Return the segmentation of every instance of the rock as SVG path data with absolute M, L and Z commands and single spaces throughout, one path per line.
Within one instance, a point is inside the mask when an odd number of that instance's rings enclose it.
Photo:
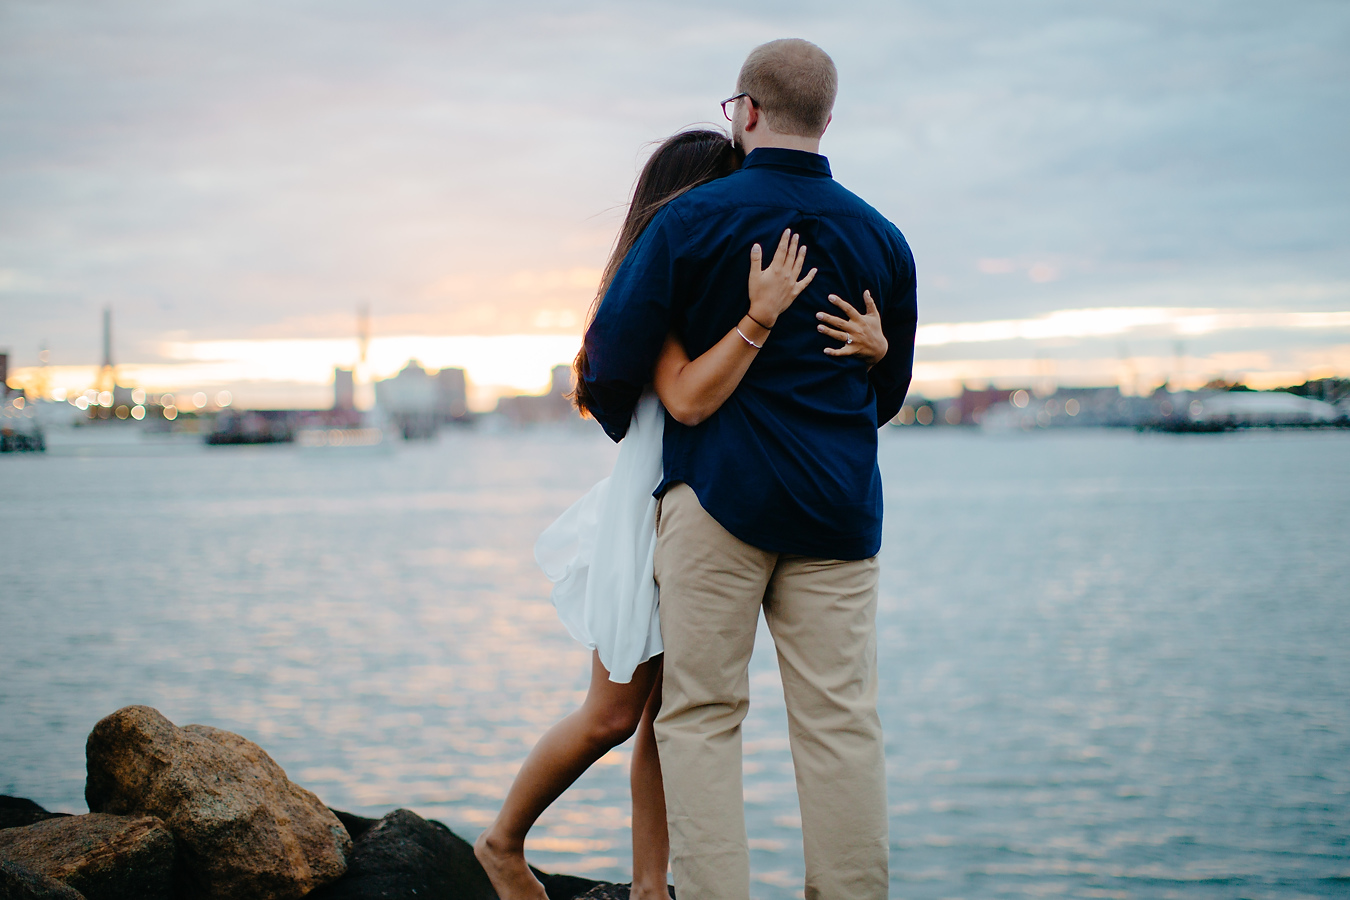
M 629 900 L 631 884 L 624 884 L 600 883 L 588 891 L 575 897 L 575 900 Z M 675 896 L 673 887 L 668 886 L 668 891 L 673 900 Z
M 49 812 L 31 800 L 8 796 L 0 795 L 0 829 L 25 826 L 52 818 L 66 816 L 67 814 Z
M 346 877 L 315 892 L 308 900 L 368 900 L 394 898 L 454 897 L 458 900 L 497 900 L 490 882 L 473 853 L 472 845 L 439 822 L 425 820 L 411 811 L 400 808 L 377 821 L 334 810 L 348 828 L 358 830 Z M 592 880 L 565 875 L 552 875 L 533 869 L 551 900 L 572 900 L 598 883 Z
M 601 883 L 574 899 L 577 900 L 629 900 L 631 885 L 625 884 Z
M 438 822 L 430 822 L 405 808 L 387 814 L 355 842 L 346 877 L 316 891 L 309 900 L 372 900 L 376 898 L 417 898 L 453 897 L 457 900 L 497 900 L 490 881 L 473 854 L 472 846 Z
M 592 891 L 615 886 L 580 877 L 562 874 L 546 874 L 531 865 L 531 870 L 543 885 L 550 900 L 572 900 L 584 896 L 590 897 Z M 623 900 L 627 900 L 627 886 L 621 886 L 623 890 Z M 609 896 L 603 894 L 597 896 Z
M 53 818 L 30 825 L 0 831 L 0 856 L 30 870 L 60 881 L 83 894 L 89 900 L 171 900 L 175 841 L 159 819 L 152 817 L 133 818 L 103 814 L 89 814 Z
M 343 875 L 352 841 L 341 822 L 312 793 L 290 782 L 281 768 L 257 745 L 233 733 L 196 724 L 179 729 L 154 709 L 131 705 L 99 721 L 88 738 L 86 799 L 92 811 L 128 815 L 157 815 L 172 833 L 177 845 L 179 894 L 192 900 L 294 900 Z
M 32 871 L 18 864 L 0 858 L 0 898 L 7 900 L 87 900 L 80 892 L 52 878 Z
M 329 808 L 343 825 L 354 842 L 357 840 L 380 820 L 365 817 L 335 809 Z

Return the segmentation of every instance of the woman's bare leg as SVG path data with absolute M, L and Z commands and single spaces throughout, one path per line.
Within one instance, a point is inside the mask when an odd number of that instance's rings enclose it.
M 583 705 L 551 728 L 533 748 L 518 773 L 496 819 L 475 843 L 475 855 L 483 866 L 501 900 L 547 900 L 543 887 L 528 869 L 523 850 L 525 836 L 542 812 L 595 761 L 633 734 L 640 723 L 659 668 L 659 658 L 640 665 L 628 685 L 614 683 L 594 653 L 590 686 Z
M 659 664 L 657 674 L 636 735 L 631 768 L 633 871 L 631 900 L 668 900 L 667 875 L 669 860 L 669 843 L 663 785 L 653 726 L 661 701 L 661 684 Z

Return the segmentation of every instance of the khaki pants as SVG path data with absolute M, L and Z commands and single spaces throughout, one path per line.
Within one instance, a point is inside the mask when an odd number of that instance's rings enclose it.
M 655 575 L 660 588 L 660 614 L 665 653 L 662 708 L 655 725 L 666 796 L 675 887 L 682 900 L 745 900 L 749 891 L 749 864 L 742 791 L 741 725 L 749 704 L 748 668 L 761 606 L 775 642 L 787 708 L 790 742 L 801 809 L 808 899 L 887 898 L 889 849 L 882 736 L 877 712 L 876 633 L 877 562 L 827 560 L 767 552 L 736 539 L 705 512 L 691 488 L 679 483 L 665 492 L 658 510 Z

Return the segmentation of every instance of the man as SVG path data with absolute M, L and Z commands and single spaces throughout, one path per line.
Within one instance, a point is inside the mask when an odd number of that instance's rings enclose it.
M 917 314 L 913 257 L 899 230 L 833 179 L 818 145 L 831 116 L 838 81 L 832 60 L 818 46 L 802 40 L 779 40 L 754 49 L 739 72 L 736 95 L 726 105 L 735 141 L 748 153 L 742 170 L 678 197 L 658 214 L 620 267 L 585 337 L 590 367 L 583 374 L 603 427 L 616 441 L 623 436 L 668 331 L 676 333 L 693 359 L 729 332 L 748 308 L 744 264 L 751 243 L 774 246 L 785 227 L 801 235 L 816 280 L 775 322 L 740 386 L 717 412 L 692 428 L 667 417 L 655 568 L 665 649 L 663 703 L 656 727 L 665 786 L 676 892 L 688 898 L 748 898 L 749 864 L 741 784 L 741 724 L 748 709 L 748 667 L 761 608 L 773 635 L 782 675 L 802 817 L 808 898 L 885 898 L 888 891 L 888 841 L 882 737 L 877 711 L 875 608 L 883 499 L 876 457 L 877 430 L 898 412 L 910 383 Z M 877 301 L 890 351 L 871 369 L 859 358 L 824 353 L 839 344 L 818 329 L 818 313 L 833 313 L 827 295 L 843 296 L 861 310 L 865 290 Z

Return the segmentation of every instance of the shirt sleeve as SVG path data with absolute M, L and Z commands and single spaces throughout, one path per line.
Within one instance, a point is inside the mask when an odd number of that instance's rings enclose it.
M 869 372 L 876 394 L 877 427 L 885 425 L 897 414 L 902 406 L 912 380 L 915 338 L 917 327 L 917 298 L 915 265 L 909 247 L 902 237 L 898 237 L 899 242 L 891 282 L 891 297 L 881 298 L 882 329 L 888 344 L 887 355 Z
M 680 250 L 684 236 L 682 221 L 669 205 L 654 217 L 619 267 L 583 339 L 588 361 L 581 375 L 594 401 L 591 411 L 610 438 L 618 442 L 625 436 L 643 389 L 652 380 L 653 370 L 671 323 L 673 300 L 679 288 Z

